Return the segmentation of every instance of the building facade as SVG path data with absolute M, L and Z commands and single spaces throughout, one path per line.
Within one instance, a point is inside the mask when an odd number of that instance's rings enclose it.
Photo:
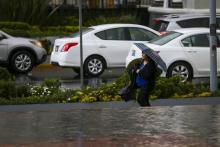
M 82 0 L 83 7 L 92 8 L 110 8 L 127 7 L 137 7 L 135 6 L 139 4 L 143 1 L 144 4 L 148 4 L 146 3 L 154 0 Z M 78 0 L 51 0 L 51 1 L 50 5 L 53 6 L 61 5 L 65 5 L 77 7 L 78 3 Z

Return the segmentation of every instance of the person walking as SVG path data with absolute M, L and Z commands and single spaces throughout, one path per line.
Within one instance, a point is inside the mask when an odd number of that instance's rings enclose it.
M 149 97 L 155 86 L 156 82 L 156 78 L 160 76 L 161 75 L 163 71 L 167 71 L 166 63 L 163 60 L 158 54 L 158 53 L 153 50 L 144 44 L 142 43 L 134 43 L 142 52 L 142 61 L 137 64 L 132 65 L 134 66 L 129 66 L 127 67 L 132 67 L 127 69 L 129 75 L 130 81 L 128 85 L 119 91 L 119 95 L 126 101 L 132 100 L 135 99 L 136 101 L 136 91 L 139 87 L 140 91 L 137 100 L 140 106 L 151 106 L 149 101 Z
M 136 71 L 137 75 L 135 81 L 137 89 L 138 88 L 140 88 L 140 92 L 138 96 L 137 100 L 140 106 L 151 106 L 149 100 L 150 93 L 151 93 L 155 86 L 156 78 L 156 63 L 143 52 L 142 53 L 142 61 L 139 67 Z

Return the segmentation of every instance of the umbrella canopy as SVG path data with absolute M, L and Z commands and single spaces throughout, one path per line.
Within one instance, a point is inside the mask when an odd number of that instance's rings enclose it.
M 134 43 L 141 51 L 149 57 L 156 63 L 165 71 L 167 71 L 167 67 L 166 64 L 156 52 L 145 45 L 146 44 L 140 43 Z

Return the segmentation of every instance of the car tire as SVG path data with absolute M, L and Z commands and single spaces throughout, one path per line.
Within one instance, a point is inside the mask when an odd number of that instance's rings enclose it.
M 193 76 L 193 71 L 191 67 L 188 63 L 184 62 L 175 62 L 177 63 L 173 63 L 168 69 L 167 73 L 167 77 L 177 76 L 181 76 L 179 77 L 183 80 L 181 81 L 188 81 L 192 80 Z
M 103 58 L 99 56 L 89 56 L 91 57 L 87 58 L 84 64 L 84 67 L 85 71 L 89 76 L 96 77 L 100 75 L 104 72 L 105 68 L 105 62 Z
M 27 73 L 32 70 L 34 63 L 34 58 L 32 54 L 31 56 L 31 53 L 27 51 L 18 51 L 13 54 L 11 60 L 10 58 L 10 62 L 11 70 L 16 73 L 20 73 L 24 74 Z

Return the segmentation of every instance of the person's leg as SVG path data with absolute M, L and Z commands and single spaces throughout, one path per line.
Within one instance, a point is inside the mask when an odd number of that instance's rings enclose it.
M 149 92 L 147 88 L 145 87 L 141 87 L 140 89 L 140 93 L 138 97 L 138 102 L 140 106 L 151 106 L 149 100 Z
M 136 84 L 132 85 L 130 85 L 129 90 L 128 97 L 127 101 L 132 100 L 136 100 L 136 93 L 138 86 L 137 88 Z

